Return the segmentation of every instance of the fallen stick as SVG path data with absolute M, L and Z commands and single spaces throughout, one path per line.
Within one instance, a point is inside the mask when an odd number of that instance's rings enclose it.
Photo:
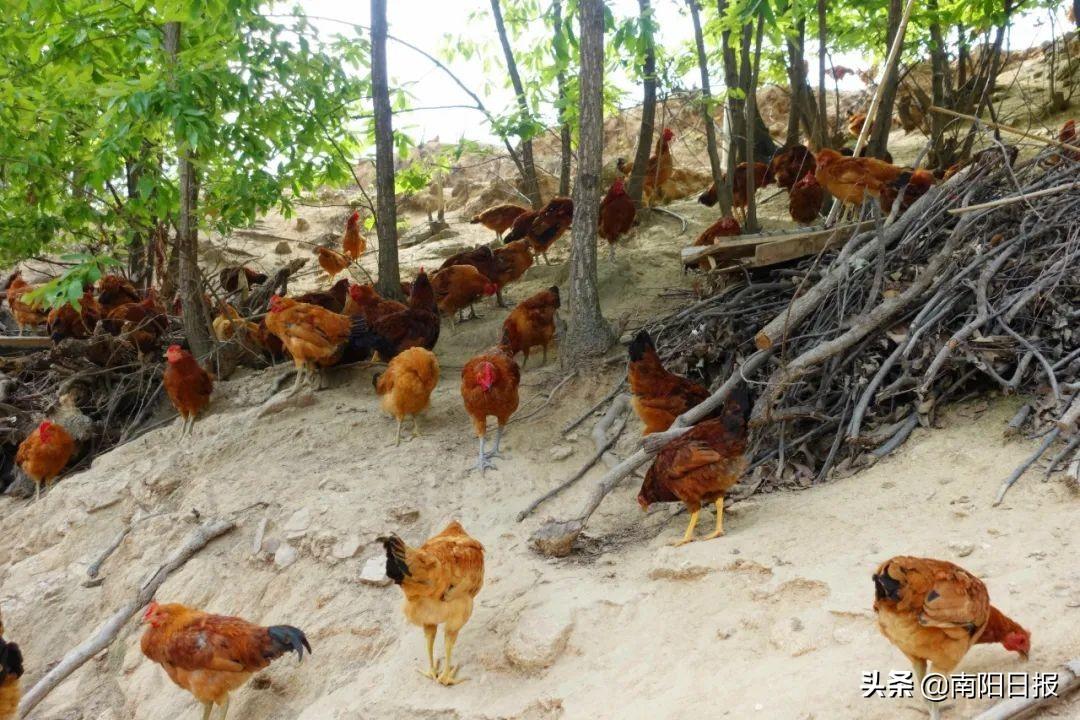
M 659 207 L 655 207 L 651 209 L 655 212 L 658 212 L 666 214 L 680 221 L 681 227 L 679 234 L 680 236 L 685 233 L 688 227 L 688 221 L 683 217 L 665 208 Z
M 974 718 L 974 720 L 1019 720 L 1030 716 L 1037 710 L 1080 688 L 1080 659 L 1075 659 L 1066 663 L 1061 671 L 1056 674 L 1056 686 L 1052 695 L 1042 697 L 1014 698 L 1002 701 Z
M 1073 183 L 1000 199 L 983 203 L 948 210 L 949 214 L 958 215 L 970 212 L 1004 206 L 1034 198 L 1045 196 L 1067 190 L 1080 188 L 1080 183 Z
M 129 524 L 122 529 L 110 544 L 87 569 L 87 575 L 89 579 L 93 580 L 97 578 L 103 564 L 120 545 L 122 542 L 132 530 L 133 525 Z
M 562 430 L 561 434 L 566 435 L 583 422 L 601 407 L 617 395 L 621 390 L 626 381 L 624 377 L 607 395 L 596 403 L 574 420 L 566 425 Z
M 1080 147 L 1059 141 L 1055 139 L 1033 135 L 1023 130 L 991 121 L 981 119 L 971 115 L 962 114 L 951 110 L 935 106 L 931 106 L 929 111 L 952 116 L 961 119 L 972 121 L 982 125 L 1000 130 L 1042 143 L 1046 145 L 1052 145 L 1080 153 Z
M 171 573 L 181 567 L 196 553 L 211 541 L 235 528 L 234 521 L 214 520 L 201 525 L 189 534 L 182 546 L 178 549 L 141 585 L 134 599 L 115 612 L 93 635 L 71 650 L 22 697 L 18 710 L 20 719 L 25 717 L 54 689 L 88 660 L 110 646 L 131 617 L 147 604 Z
M 1053 443 L 1061 432 L 1056 428 L 1047 434 L 1040 446 L 1026 461 L 1019 466 L 1002 482 L 995 500 L 993 506 L 999 506 L 1003 500 L 1005 495 L 1011 487 L 1046 451 Z
M 1049 478 L 1053 473 L 1057 466 L 1080 446 L 1080 437 L 1073 437 L 1062 450 L 1053 457 L 1049 463 L 1045 473 L 1045 478 Z
M 1073 399 L 1067 410 L 1063 414 L 1056 424 L 1059 429 L 1063 432 L 1070 435 L 1075 433 L 1077 429 L 1077 422 L 1080 417 L 1080 392 Z

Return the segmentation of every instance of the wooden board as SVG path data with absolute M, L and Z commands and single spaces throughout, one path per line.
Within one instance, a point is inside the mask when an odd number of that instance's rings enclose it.
M 831 243 L 836 244 L 845 241 L 855 233 L 874 227 L 873 220 L 860 223 L 829 228 L 816 228 L 781 234 L 756 234 L 723 240 L 712 246 L 690 246 L 682 249 L 681 257 L 684 264 L 693 264 L 704 258 L 717 257 L 717 261 L 741 258 L 752 258 L 752 267 L 774 264 L 818 252 Z
M 52 342 L 49 336 L 0 336 L 0 348 L 40 348 L 49 347 Z

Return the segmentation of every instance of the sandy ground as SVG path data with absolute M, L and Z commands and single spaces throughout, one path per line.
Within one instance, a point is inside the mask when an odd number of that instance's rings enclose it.
M 301 665 L 284 658 L 235 695 L 230 715 L 235 720 L 342 720 L 349 718 L 511 719 L 712 717 L 914 719 L 926 716 L 915 700 L 860 699 L 861 672 L 907 670 L 905 659 L 876 630 L 871 610 L 873 568 L 891 554 L 923 554 L 957 561 L 986 579 L 994 602 L 1034 632 L 1034 650 L 1027 666 L 998 646 L 976 648 L 960 666 L 965 672 L 1053 670 L 1080 653 L 1080 568 L 1075 561 L 1077 497 L 1058 478 L 1024 477 L 1000 508 L 989 507 L 998 481 L 1031 450 L 1031 442 L 1002 443 L 1001 431 L 1018 398 L 962 406 L 945 414 L 943 429 L 919 430 L 899 452 L 865 472 L 800 493 L 758 496 L 731 508 L 723 539 L 672 549 L 687 520 L 670 505 L 643 515 L 634 501 L 640 479 L 630 478 L 608 498 L 589 525 L 582 551 L 565 560 L 545 560 L 527 548 L 527 536 L 548 515 L 563 517 L 577 509 L 602 468 L 519 525 L 513 517 L 527 502 L 573 472 L 592 453 L 591 420 L 565 439 L 558 430 L 616 383 L 618 370 L 576 377 L 541 411 L 510 424 L 498 468 L 483 477 L 468 472 L 477 448 L 459 397 L 459 370 L 469 355 L 493 343 L 506 311 L 483 302 L 478 320 L 444 332 L 437 349 L 444 376 L 422 421 L 423 436 L 392 447 L 393 421 L 381 413 L 371 386 L 372 369 L 339 370 L 309 405 L 259 417 L 277 369 L 245 373 L 220 384 L 190 443 L 177 446 L 175 422 L 98 458 L 90 469 L 66 478 L 39 505 L 1 499 L 0 596 L 7 634 L 25 649 L 28 686 L 131 596 L 138 584 L 190 532 L 195 517 L 236 516 L 241 527 L 211 544 L 165 583 L 157 597 L 267 624 L 292 623 L 306 630 L 316 653 Z M 423 633 L 403 621 L 398 589 L 359 583 L 360 567 L 383 550 L 373 540 L 389 530 L 416 544 L 456 517 L 487 547 L 486 584 L 454 654 L 470 681 L 447 690 L 415 673 L 424 656 Z M 38 720 L 143 720 L 200 716 L 196 703 L 139 652 L 140 627 L 133 620 L 112 648 L 84 666 L 30 716 Z M 677 254 L 716 212 L 685 202 L 674 208 L 691 219 L 690 232 L 679 238 L 678 224 L 662 216 L 638 232 L 614 263 L 600 257 L 601 295 L 607 317 L 635 325 L 673 302 L 667 292 L 695 282 L 679 272 Z M 403 265 L 410 270 L 491 236 L 450 214 L 454 236 L 404 251 Z M 524 371 L 520 417 L 536 411 L 564 374 L 555 363 Z M 313 228 L 298 234 L 290 221 L 267 219 L 265 231 L 303 241 L 340 226 L 345 209 L 300 210 Z M 566 242 L 508 293 L 514 301 L 565 278 Z M 104 567 L 101 587 L 84 588 L 85 568 L 135 514 L 145 516 Z M 272 268 L 274 241 L 248 240 L 235 246 Z M 947 710 L 946 719 L 968 717 L 989 703 L 964 701 Z M 294 564 L 279 568 L 269 551 L 285 543 L 297 552 Z M 617 451 L 628 453 L 641 425 L 633 418 Z M 252 550 L 256 527 L 268 520 L 263 548 Z M 1050 713 L 1078 718 L 1080 700 Z M 309 252 L 294 241 L 293 254 Z

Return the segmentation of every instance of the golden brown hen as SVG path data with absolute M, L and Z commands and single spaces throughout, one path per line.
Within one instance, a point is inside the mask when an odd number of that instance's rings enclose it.
M 708 390 L 701 385 L 669 372 L 663 366 L 657 353 L 651 337 L 647 331 L 641 329 L 628 346 L 629 358 L 628 378 L 632 395 L 632 406 L 644 425 L 644 434 L 664 431 L 670 427 L 675 418 L 704 401 L 709 395 Z

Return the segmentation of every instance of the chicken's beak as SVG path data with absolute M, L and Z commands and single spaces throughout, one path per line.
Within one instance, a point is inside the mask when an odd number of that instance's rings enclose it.
M 1020 650 L 1019 654 L 1023 662 L 1028 662 L 1029 658 L 1029 654 L 1027 652 L 1021 651 Z

